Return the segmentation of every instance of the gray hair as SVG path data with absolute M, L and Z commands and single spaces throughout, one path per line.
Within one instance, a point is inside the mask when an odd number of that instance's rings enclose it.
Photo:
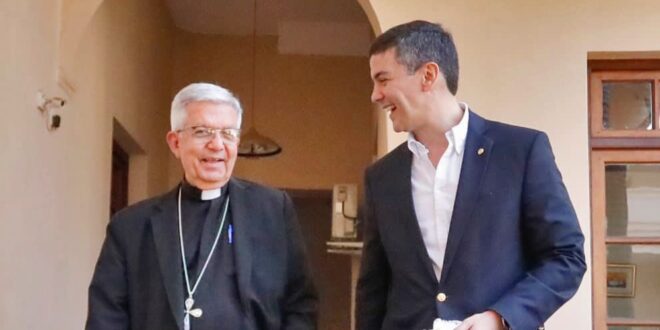
M 232 107 L 238 113 L 238 129 L 241 126 L 243 110 L 239 101 L 232 92 L 220 86 L 209 83 L 192 83 L 180 90 L 173 99 L 171 107 L 170 122 L 172 131 L 182 129 L 187 115 L 186 106 L 193 102 L 211 102 L 221 104 L 226 104 Z

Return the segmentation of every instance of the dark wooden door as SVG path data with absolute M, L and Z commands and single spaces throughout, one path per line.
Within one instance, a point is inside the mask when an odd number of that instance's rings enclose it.
M 320 298 L 318 328 L 320 330 L 343 330 L 350 329 L 351 285 L 351 266 L 350 257 L 346 255 L 331 254 L 326 252 L 326 243 L 329 239 L 331 234 L 332 196 L 332 190 L 295 190 L 287 189 L 293 200 L 306 244 L 313 275 Z
M 111 194 L 110 209 L 110 215 L 111 215 L 127 206 L 128 202 L 128 182 L 129 160 L 129 154 L 115 141 L 113 141 L 112 156 Z

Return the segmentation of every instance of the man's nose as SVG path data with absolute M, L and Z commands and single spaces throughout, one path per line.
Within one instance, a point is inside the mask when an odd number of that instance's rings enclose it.
M 375 85 L 374 84 L 371 95 L 371 102 L 376 103 L 383 99 L 383 95 L 379 87 Z
M 224 148 L 224 141 L 222 137 L 221 133 L 216 131 L 217 132 L 214 132 L 209 141 L 207 144 L 207 146 L 214 149 L 221 150 Z

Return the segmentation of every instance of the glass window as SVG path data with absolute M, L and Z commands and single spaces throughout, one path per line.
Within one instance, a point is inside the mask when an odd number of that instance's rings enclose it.
M 636 59 L 614 60 L 589 60 L 589 136 L 591 161 L 592 249 L 594 329 L 627 330 L 660 330 L 660 59 Z
M 644 245 L 640 244 L 630 245 L 625 244 L 619 245 L 609 244 L 607 248 L 607 304 L 609 317 L 660 321 L 660 245 Z
M 660 164 L 609 164 L 605 168 L 607 235 L 612 236 L 647 237 L 655 237 L 660 236 Z
M 602 98 L 603 118 L 603 128 L 617 130 L 653 130 L 653 99 L 652 82 L 603 82 Z

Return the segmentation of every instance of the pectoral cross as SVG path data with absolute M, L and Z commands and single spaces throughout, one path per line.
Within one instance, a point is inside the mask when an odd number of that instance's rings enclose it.
M 201 317 L 203 312 L 202 309 L 198 308 L 193 309 L 194 301 L 193 297 L 188 297 L 185 301 L 185 307 L 184 326 L 184 330 L 190 330 L 190 317 L 191 315 L 196 318 L 197 318 Z

